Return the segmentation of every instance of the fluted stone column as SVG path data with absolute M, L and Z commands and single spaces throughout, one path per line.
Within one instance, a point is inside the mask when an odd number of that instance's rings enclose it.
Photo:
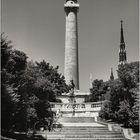
M 77 18 L 77 14 L 79 7 L 79 3 L 78 5 L 77 0 L 67 0 L 66 4 L 64 4 L 64 6 L 66 14 L 66 24 L 65 41 L 65 68 L 64 72 L 65 72 L 66 83 L 69 84 L 72 79 L 75 85 L 75 89 L 78 90 L 79 90 L 79 71 L 78 54 L 78 31 Z

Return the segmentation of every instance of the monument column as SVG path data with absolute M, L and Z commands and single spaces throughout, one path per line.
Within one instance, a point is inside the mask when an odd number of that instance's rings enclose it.
M 68 84 L 70 84 L 70 81 L 73 80 L 75 87 L 76 90 L 79 90 L 79 71 L 78 54 L 78 31 L 77 18 L 77 14 L 79 7 L 79 3 L 78 5 L 77 0 L 66 0 L 66 4 L 65 2 L 64 7 L 66 14 L 66 24 L 65 41 L 65 68 L 64 70 L 66 82 Z

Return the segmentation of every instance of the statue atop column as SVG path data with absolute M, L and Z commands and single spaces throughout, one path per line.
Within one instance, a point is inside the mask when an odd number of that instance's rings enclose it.
M 72 1 L 77 2 L 77 0 L 71 0 Z M 67 1 L 65 2 L 69 1 L 71 1 L 69 0 L 65 0 Z

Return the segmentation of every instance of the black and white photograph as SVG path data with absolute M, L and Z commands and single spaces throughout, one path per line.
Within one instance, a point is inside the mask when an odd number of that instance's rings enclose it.
M 139 0 L 1 0 L 1 99 L 1 130 L 0 136 L 1 140 L 139 140 L 139 112 L 140 114 L 139 105 L 139 51 Z

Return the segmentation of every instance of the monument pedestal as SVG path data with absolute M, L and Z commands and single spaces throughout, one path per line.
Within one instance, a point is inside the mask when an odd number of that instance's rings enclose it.
M 84 103 L 86 98 L 87 98 L 88 95 L 89 97 L 90 93 L 89 92 L 83 93 L 85 92 L 79 92 L 81 91 L 78 90 L 74 91 L 74 95 L 75 101 L 77 103 Z M 64 103 L 70 103 L 70 99 L 69 95 L 70 97 L 69 93 L 64 93 L 60 96 L 58 96 L 58 100 L 59 99 Z
M 61 100 L 65 102 L 61 103 L 51 103 L 51 106 L 52 110 L 56 112 L 58 110 L 60 110 L 61 114 L 62 112 L 62 117 L 72 117 L 73 115 L 73 110 L 74 112 L 74 116 L 77 117 L 98 117 L 99 113 L 100 109 L 101 111 L 101 107 L 103 103 L 104 102 L 83 102 L 83 100 L 85 100 L 80 98 L 79 100 L 78 96 L 76 96 L 74 97 L 78 99 L 75 99 L 80 102 L 70 103 L 69 101 L 69 97 L 65 95 L 66 96 L 60 96 L 59 100 L 60 99 L 63 99 Z M 73 107 L 74 105 L 74 109 Z M 84 99 L 84 96 L 83 97 Z

